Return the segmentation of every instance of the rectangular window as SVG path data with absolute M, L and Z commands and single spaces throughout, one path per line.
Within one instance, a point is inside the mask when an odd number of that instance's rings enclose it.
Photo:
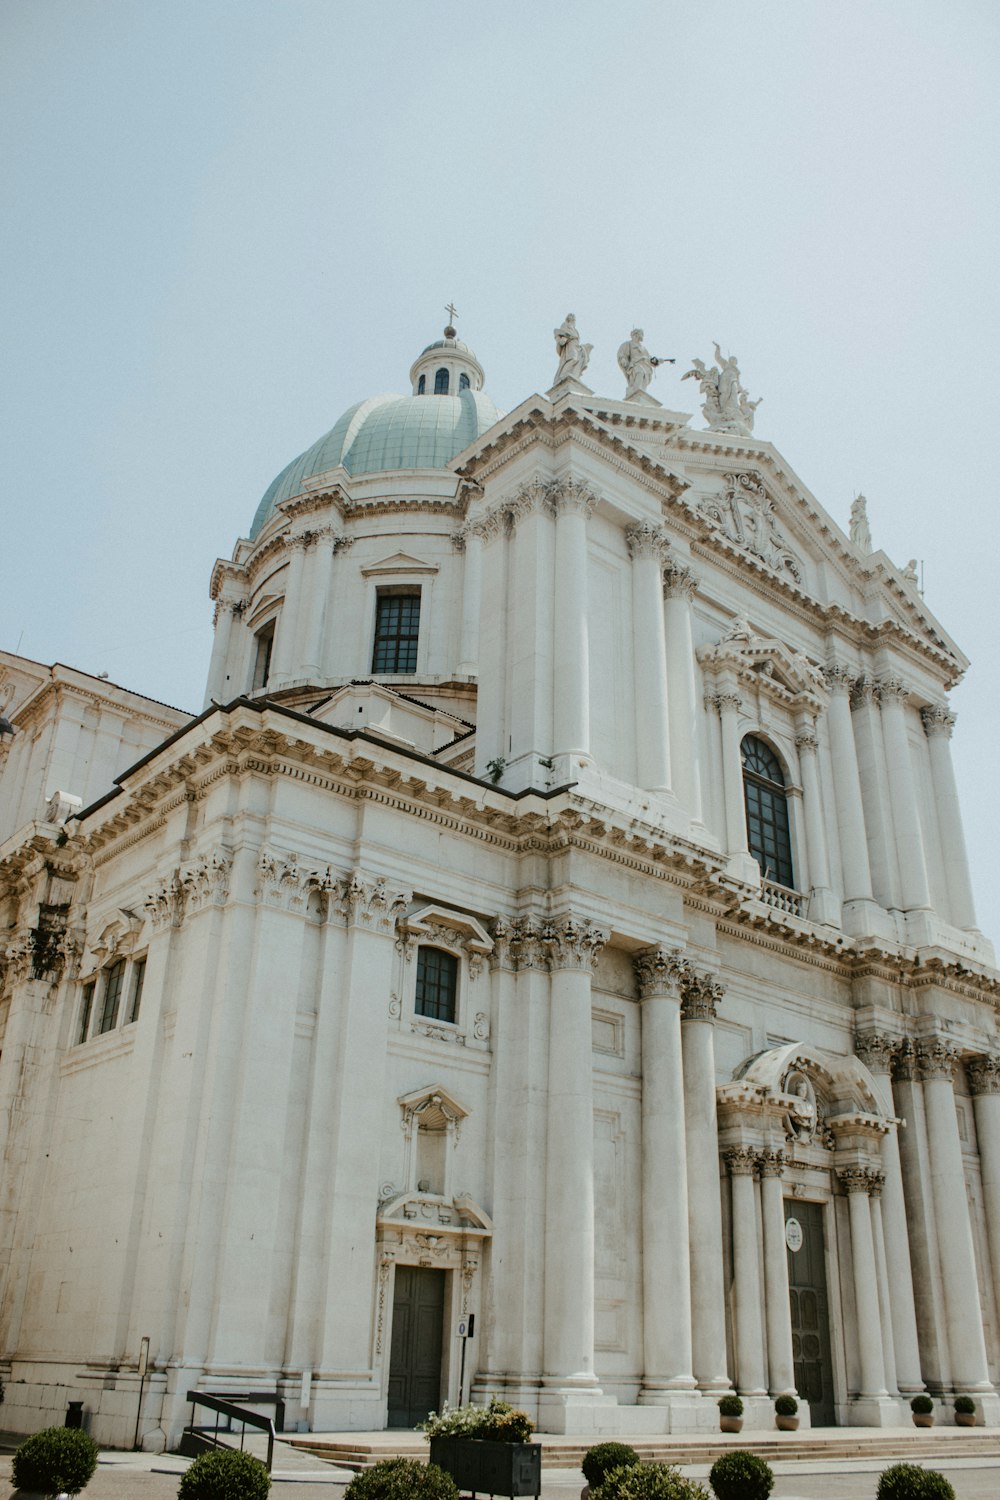
M 372 672 L 392 674 L 413 673 L 417 668 L 417 653 L 421 599 L 419 591 L 414 593 L 379 593 L 377 600 L 377 612 L 372 667 Z
M 138 1019 L 146 965 L 146 958 L 141 958 L 134 962 L 132 972 L 128 1024 L 134 1023 Z
M 418 951 L 415 1004 L 415 1013 L 432 1019 L 454 1023 L 456 1018 L 456 1005 L 458 964 L 455 957 L 437 948 L 422 946 Z
M 269 677 L 275 630 L 275 621 L 273 618 L 255 634 L 255 655 L 251 689 L 255 691 L 266 687 Z
M 98 1034 L 103 1034 L 113 1029 L 116 1023 L 119 1003 L 123 985 L 126 965 L 124 959 L 120 959 L 107 970 L 104 985 L 104 995 L 103 1006 L 98 1027 Z
M 80 1014 L 80 1021 L 77 1039 L 79 1044 L 86 1040 L 92 1014 L 95 988 L 95 982 L 91 981 L 84 986 Z

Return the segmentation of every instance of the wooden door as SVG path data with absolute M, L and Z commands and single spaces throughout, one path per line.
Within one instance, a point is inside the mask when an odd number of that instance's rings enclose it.
M 446 1272 L 428 1268 L 398 1266 L 395 1272 L 388 1394 L 388 1426 L 411 1428 L 441 1406 L 443 1329 Z

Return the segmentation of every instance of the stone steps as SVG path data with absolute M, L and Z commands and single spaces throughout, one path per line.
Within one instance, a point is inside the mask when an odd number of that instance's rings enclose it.
M 642 1460 L 667 1462 L 681 1465 L 710 1464 L 727 1451 L 738 1449 L 751 1451 L 768 1461 L 905 1460 L 948 1462 L 958 1457 L 1000 1457 L 1000 1430 L 964 1431 L 934 1436 L 926 1432 L 820 1435 L 808 1431 L 780 1436 L 755 1432 L 696 1439 L 681 1437 L 646 1438 L 630 1441 Z M 395 1457 L 426 1459 L 429 1447 L 423 1438 L 405 1432 L 380 1434 L 368 1441 L 345 1434 L 336 1436 L 285 1435 L 283 1440 L 321 1460 L 349 1469 L 365 1469 L 384 1459 Z M 540 1435 L 543 1468 L 579 1469 L 589 1447 L 608 1438 L 599 1436 L 586 1439 Z

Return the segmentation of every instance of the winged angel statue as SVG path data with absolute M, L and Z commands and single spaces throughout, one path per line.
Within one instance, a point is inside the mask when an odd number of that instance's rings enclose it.
M 751 400 L 741 381 L 739 367 L 735 356 L 724 357 L 716 341 L 714 347 L 717 364 L 709 369 L 702 360 L 696 358 L 692 360 L 693 367 L 681 378 L 698 380 L 703 401 L 702 411 L 710 430 L 734 433 L 749 436 L 753 430 L 755 412 L 762 399 Z

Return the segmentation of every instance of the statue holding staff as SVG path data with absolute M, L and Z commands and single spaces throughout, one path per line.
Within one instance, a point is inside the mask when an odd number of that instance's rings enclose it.
M 626 390 L 625 399 L 629 400 L 647 389 L 651 382 L 654 370 L 659 365 L 665 363 L 675 363 L 675 359 L 651 356 L 643 343 L 644 334 L 642 328 L 633 328 L 629 339 L 619 347 L 617 358 L 619 366 L 626 378 Z
M 593 346 L 589 344 L 582 344 L 576 325 L 575 314 L 569 313 L 560 327 L 554 330 L 554 336 L 559 363 L 553 383 L 554 387 L 566 380 L 580 380 L 587 367 Z

